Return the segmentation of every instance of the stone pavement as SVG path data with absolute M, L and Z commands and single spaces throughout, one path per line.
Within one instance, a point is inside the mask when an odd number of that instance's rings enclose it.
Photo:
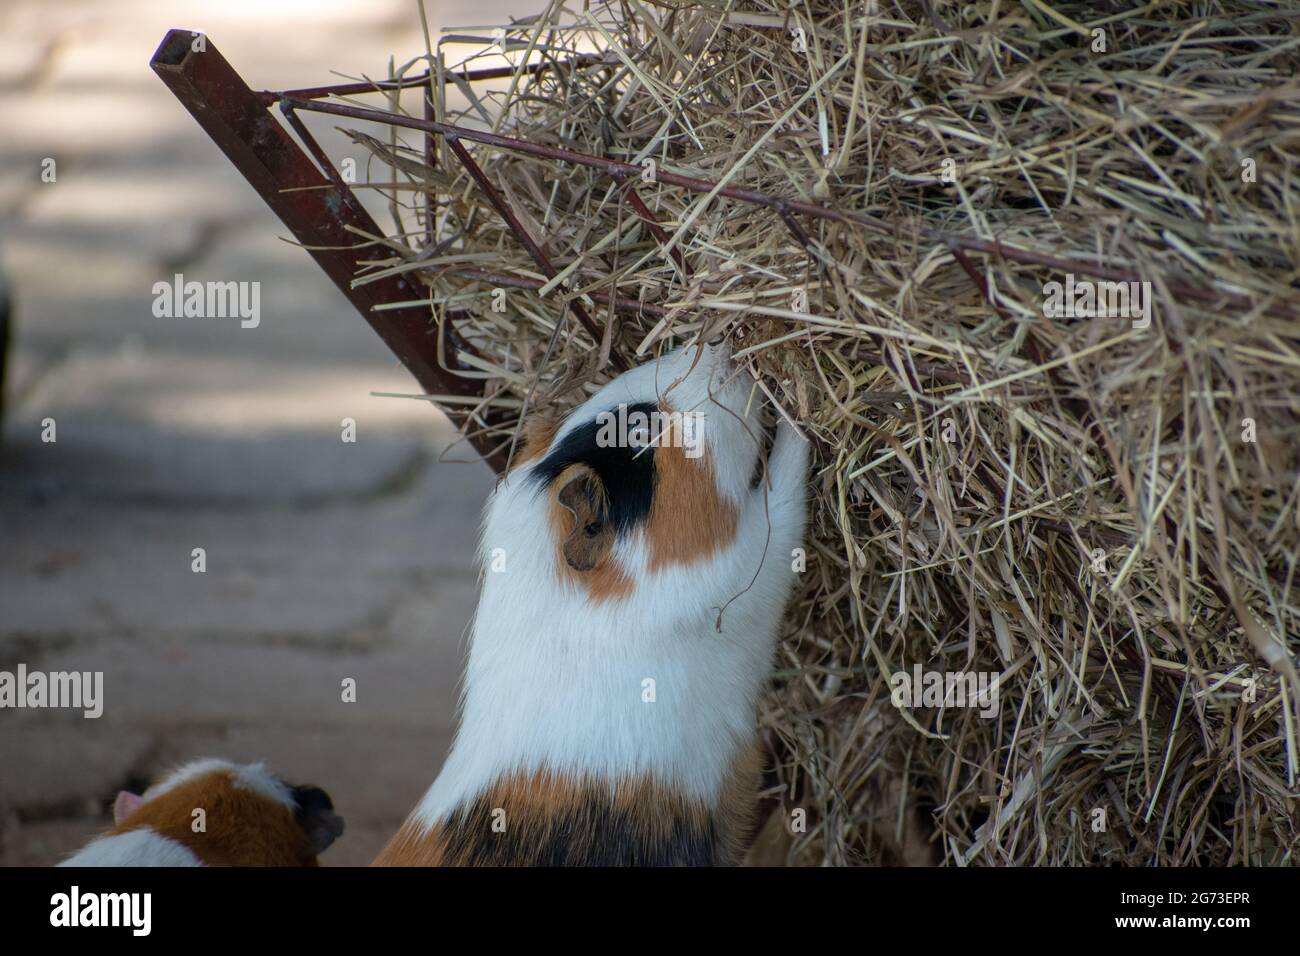
M 371 391 L 413 392 L 419 389 L 306 255 L 280 238 L 285 230 L 148 69 L 147 62 L 168 26 L 201 28 L 255 87 L 327 84 L 332 69 L 372 75 L 423 50 L 415 4 L 406 0 L 131 0 L 10 0 L 0 10 L 0 252 L 16 291 L 16 330 L 0 468 L 0 669 L 104 671 L 105 708 L 97 721 L 66 711 L 0 711 L 0 864 L 51 864 L 102 827 L 117 789 L 139 785 L 175 762 L 206 754 L 265 761 L 288 778 L 325 786 L 348 823 L 348 832 L 323 858 L 330 865 L 367 863 L 431 780 L 449 744 L 466 629 L 477 595 L 472 557 L 478 517 L 492 478 L 454 438 L 447 420 L 425 402 L 372 397 Z M 261 283 L 261 324 L 241 329 L 238 319 L 164 319 L 152 315 L 153 285 L 179 271 L 188 279 Z M 434 25 L 488 24 L 533 11 L 533 0 L 428 4 Z M 312 121 L 336 158 L 346 142 L 325 123 Z M 357 680 L 356 703 L 342 702 L 341 681 Z M 341 441 L 343 418 L 356 421 L 357 442 Z M 41 442 L 43 420 L 54 419 L 57 442 Z M 56 181 L 39 178 L 45 159 L 55 159 Z M 194 548 L 205 549 L 206 571 L 192 570 Z

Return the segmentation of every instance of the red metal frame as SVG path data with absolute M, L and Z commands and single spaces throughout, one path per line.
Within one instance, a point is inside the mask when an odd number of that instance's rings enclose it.
M 353 230 L 378 237 L 382 232 L 297 116 L 303 110 L 412 129 L 426 134 L 426 155 L 432 155 L 431 136 L 441 137 L 542 271 L 550 279 L 558 271 L 461 140 L 595 169 L 614 179 L 628 203 L 662 247 L 671 239 L 633 187 L 643 170 L 638 165 L 433 120 L 426 96 L 424 119 L 353 105 L 321 101 L 324 97 L 427 86 L 430 73 L 391 82 L 343 84 L 278 92 L 251 90 L 206 37 L 204 52 L 193 52 L 191 31 L 171 30 L 150 62 L 153 69 L 427 391 L 433 395 L 482 396 L 482 381 L 455 373 L 470 370 L 457 359 L 457 352 L 477 353 L 455 330 L 456 312 L 435 321 L 426 309 L 415 307 L 375 312 L 376 305 L 419 298 L 423 292 L 400 276 L 353 286 L 356 250 L 364 244 Z M 815 262 L 822 257 L 796 215 L 899 237 L 894 227 L 868 215 L 660 170 L 655 183 L 765 207 L 774 211 Z M 1116 281 L 1141 281 L 1141 273 L 1092 261 L 1066 258 L 973 236 L 951 236 L 923 227 L 919 238 L 946 246 L 988 303 L 1000 312 L 971 253 Z M 454 407 L 445 410 L 464 427 L 471 442 L 499 472 L 506 464 L 508 445 L 495 436 L 506 423 L 502 415 L 477 407 L 467 412 Z M 1164 285 L 1176 297 L 1243 311 L 1255 307 L 1249 297 L 1169 278 Z M 581 54 L 562 61 L 547 60 L 524 67 L 458 72 L 463 80 L 499 78 L 566 65 L 584 67 L 618 65 L 599 54 Z M 459 267 L 448 272 L 467 279 L 520 288 L 538 289 L 545 284 L 528 276 Z M 593 291 L 588 298 L 617 310 L 664 315 L 659 305 Z M 572 297 L 567 306 L 597 345 L 603 334 L 581 302 Z M 276 104 L 302 142 L 306 153 L 268 112 Z M 1297 318 L 1291 307 L 1271 302 L 1263 307 L 1268 313 Z M 613 344 L 608 357 L 615 371 L 629 367 Z M 684 275 L 688 266 L 679 247 L 669 251 Z M 919 389 L 909 369 L 894 369 Z
M 151 61 L 151 67 L 369 324 L 430 394 L 474 397 L 483 394 L 481 381 L 455 373 L 471 370 L 459 362 L 458 353 L 474 349 L 456 335 L 453 322 L 434 323 L 427 308 L 411 307 L 375 312 L 375 306 L 424 298 L 424 290 L 399 275 L 353 287 L 356 270 L 356 249 L 364 243 L 349 227 L 373 236 L 384 233 L 316 146 L 317 158 L 329 175 L 325 176 L 268 110 L 266 98 L 252 92 L 208 38 L 202 53 L 192 50 L 193 33 L 176 29 L 167 34 Z M 490 414 L 453 408 L 446 410 L 466 429 L 470 441 L 497 471 L 505 465 L 505 449 L 487 430 L 506 423 Z M 302 133 L 306 130 L 290 116 L 290 124 Z M 311 147 L 316 143 L 308 134 L 303 140 Z

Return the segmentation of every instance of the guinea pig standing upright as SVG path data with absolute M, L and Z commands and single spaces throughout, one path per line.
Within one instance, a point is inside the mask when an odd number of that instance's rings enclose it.
M 219 759 L 201 759 L 182 766 L 139 795 L 120 791 L 114 805 L 115 826 L 59 866 L 113 866 L 175 867 L 194 866 L 317 866 L 317 856 L 342 833 L 343 823 L 324 790 L 310 786 L 290 786 L 258 764 L 238 765 Z
M 523 452 L 489 499 L 480 545 L 483 584 L 472 633 L 457 736 L 442 770 L 422 801 L 376 860 L 377 865 L 703 865 L 739 863 L 754 806 L 760 768 L 757 744 L 757 700 L 769 674 L 782 614 L 794 580 L 792 551 L 802 544 L 806 515 L 808 445 L 787 423 L 779 424 L 763 475 L 759 393 L 750 375 L 732 363 L 728 347 L 686 348 L 620 375 L 557 426 L 532 423 Z

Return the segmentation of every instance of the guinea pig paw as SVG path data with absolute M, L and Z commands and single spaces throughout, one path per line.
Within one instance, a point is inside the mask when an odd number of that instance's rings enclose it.
M 806 484 L 811 451 L 810 444 L 787 420 L 783 419 L 777 423 L 775 439 L 769 456 L 768 470 L 773 489 L 789 492 L 797 491 L 802 493 Z

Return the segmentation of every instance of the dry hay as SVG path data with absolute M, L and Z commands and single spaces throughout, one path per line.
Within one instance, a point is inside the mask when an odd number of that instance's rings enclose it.
M 492 397 L 481 407 L 508 413 L 499 438 L 510 443 L 519 409 L 568 408 L 613 374 L 602 352 L 640 361 L 670 346 L 726 334 L 769 393 L 818 447 L 808 567 L 792 607 L 762 725 L 778 745 L 784 811 L 806 810 L 808 828 L 788 841 L 791 861 L 833 863 L 942 861 L 951 864 L 1279 864 L 1300 847 L 1297 539 L 1300 526 L 1300 197 L 1295 180 L 1300 151 L 1300 10 L 1292 3 L 823 2 L 554 5 L 508 28 L 510 46 L 558 62 L 575 49 L 604 50 L 605 66 L 558 67 L 475 93 L 480 102 L 438 116 L 554 145 L 863 213 L 876 227 L 794 217 L 812 240 L 807 251 L 772 210 L 656 184 L 634 184 L 686 262 L 685 274 L 599 171 L 468 145 L 567 283 L 539 294 L 511 287 L 505 313 L 492 310 L 494 282 L 466 279 L 473 268 L 546 279 L 443 143 L 431 168 L 417 133 L 358 139 L 390 165 L 395 233 L 361 252 L 361 277 L 397 268 L 427 282 L 438 322 L 452 314 Z M 1155 296 L 1150 328 L 1120 316 L 1069 318 L 1044 315 L 1044 284 L 1090 263 L 1139 272 Z M 924 670 L 1001 674 L 995 717 L 971 708 L 892 706 L 890 674 Z M 588 293 L 601 340 L 594 341 L 562 304 Z M 995 240 L 1031 253 L 1015 261 L 951 239 Z M 431 244 L 419 200 L 427 193 L 438 211 Z M 609 295 L 647 303 L 645 312 L 613 311 Z

